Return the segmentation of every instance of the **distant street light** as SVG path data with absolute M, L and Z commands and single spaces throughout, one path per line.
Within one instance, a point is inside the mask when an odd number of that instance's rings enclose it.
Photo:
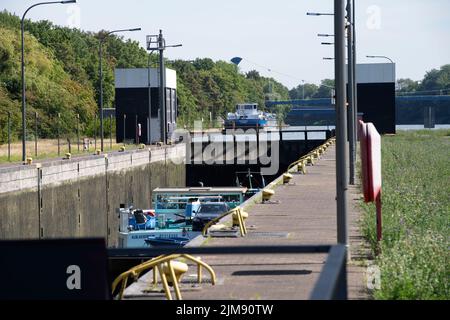
M 334 35 L 332 34 L 319 34 L 316 36 L 321 37 L 334 37 Z
M 24 20 L 26 15 L 28 11 L 34 7 L 41 5 L 54 4 L 63 4 L 76 3 L 76 0 L 71 0 L 67 1 L 59 1 L 43 2 L 35 4 L 27 8 L 27 9 L 23 15 L 21 21 L 21 67 L 22 89 L 22 161 L 26 161 L 26 103 L 25 94 L 26 90 L 25 77 L 24 49 Z
M 323 60 L 334 60 L 334 58 L 330 57 L 323 57 Z
M 328 42 L 321 42 L 322 45 L 334 45 L 334 43 Z
M 332 16 L 335 14 L 329 13 L 321 13 L 307 12 L 306 14 L 309 16 Z
M 370 58 L 383 58 L 389 60 L 393 65 L 394 63 L 394 61 L 388 57 L 384 56 L 376 55 L 368 55 L 365 57 Z
M 101 150 L 103 153 L 104 149 L 104 140 L 103 119 L 103 83 L 102 62 L 102 46 L 103 42 L 107 37 L 109 35 L 114 33 L 123 32 L 128 32 L 139 31 L 142 29 L 140 28 L 134 28 L 130 29 L 125 29 L 115 30 L 108 32 L 102 37 L 100 38 L 99 45 L 99 76 L 100 82 L 99 87 L 100 85 L 99 103 L 100 111 L 99 109 L 100 117 L 100 128 L 101 146 Z
M 305 86 L 305 80 L 302 80 L 303 85 L 302 86 L 302 100 L 306 99 L 305 98 L 305 90 L 304 92 Z

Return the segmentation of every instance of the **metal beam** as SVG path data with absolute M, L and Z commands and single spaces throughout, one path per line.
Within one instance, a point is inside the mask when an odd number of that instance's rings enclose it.
M 335 73 L 336 95 L 336 178 L 337 200 L 337 243 L 347 245 L 348 241 L 347 228 L 347 191 L 348 187 L 346 155 L 347 145 L 346 105 L 346 99 L 345 76 L 344 72 L 345 66 L 345 5 L 344 0 L 335 0 L 334 5 L 335 15 L 334 13 L 335 43 Z

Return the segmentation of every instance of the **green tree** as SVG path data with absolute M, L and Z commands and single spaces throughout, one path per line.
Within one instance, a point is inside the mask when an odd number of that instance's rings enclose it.
M 323 80 L 322 80 L 317 92 L 314 94 L 313 98 L 330 98 L 331 96 L 332 89 L 334 88 L 334 80 L 330 79 L 325 79 Z
M 430 70 L 432 71 L 427 72 L 424 78 L 419 87 L 420 92 L 421 91 L 447 90 L 450 90 L 450 64 L 442 66 L 439 70 L 435 69 Z M 428 94 L 432 94 L 431 92 Z

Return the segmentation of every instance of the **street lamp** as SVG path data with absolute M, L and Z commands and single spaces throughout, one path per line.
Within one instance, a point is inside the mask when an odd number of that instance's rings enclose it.
M 24 51 L 24 21 L 25 17 L 29 10 L 35 7 L 40 5 L 55 4 L 63 4 L 76 3 L 76 0 L 71 0 L 67 1 L 59 1 L 43 2 L 35 4 L 27 8 L 22 17 L 21 22 L 21 63 L 22 97 L 22 161 L 26 161 L 26 102 L 25 93 L 26 89 L 25 78 L 25 74 Z
M 394 64 L 393 60 L 388 57 L 384 56 L 376 55 L 366 55 L 367 58 L 383 58 L 388 60 L 393 64 Z
M 306 15 L 311 16 L 332 16 L 335 14 L 329 13 L 319 13 L 311 12 L 307 12 Z
M 355 29 L 355 0 L 346 0 L 346 9 L 347 16 L 344 12 L 344 22 L 345 30 L 347 33 L 347 47 L 348 65 L 347 69 L 348 77 L 347 75 L 348 83 L 348 106 L 349 106 L 347 114 L 348 122 L 347 120 L 349 139 L 349 153 L 350 163 L 349 178 L 350 184 L 355 184 L 355 174 L 356 152 L 356 124 L 357 94 L 356 92 L 357 88 L 355 80 L 356 60 Z M 318 34 L 319 37 L 333 37 L 338 38 L 336 31 L 336 25 L 335 28 L 335 35 L 327 34 Z M 317 16 L 326 15 L 332 15 L 334 14 L 314 13 L 307 13 L 307 15 Z M 322 42 L 321 45 L 334 45 L 334 43 L 328 42 Z M 340 14 L 340 8 L 337 13 L 335 9 L 335 14 Z M 341 6 L 341 3 L 335 3 L 335 7 L 337 5 Z M 324 60 L 331 60 L 333 59 L 324 58 Z M 338 62 L 338 57 L 336 57 L 336 62 Z
M 334 60 L 334 58 L 330 57 L 323 57 L 323 60 Z
M 305 98 L 305 89 L 304 91 L 305 87 L 305 80 L 301 80 L 303 84 L 302 85 L 302 100 L 306 99 Z
M 139 31 L 142 29 L 140 28 L 133 28 L 131 29 L 123 29 L 115 30 L 108 32 L 102 37 L 99 40 L 99 76 L 100 82 L 99 87 L 100 85 L 99 103 L 100 111 L 99 109 L 100 117 L 100 126 L 101 146 L 101 150 L 103 153 L 104 145 L 104 140 L 103 119 L 103 83 L 102 62 L 102 49 L 103 41 L 111 34 L 121 32 L 128 32 Z
M 334 43 L 328 42 L 321 42 L 321 45 L 334 45 Z

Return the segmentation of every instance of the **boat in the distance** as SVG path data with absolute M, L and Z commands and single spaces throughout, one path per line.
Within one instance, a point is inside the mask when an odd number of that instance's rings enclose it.
M 224 122 L 224 129 L 251 128 L 259 128 L 276 127 L 277 123 L 276 115 L 271 113 L 263 112 L 265 111 L 258 110 L 258 103 L 245 103 L 241 104 L 237 104 L 236 109 L 234 113 L 228 113 L 227 118 Z

